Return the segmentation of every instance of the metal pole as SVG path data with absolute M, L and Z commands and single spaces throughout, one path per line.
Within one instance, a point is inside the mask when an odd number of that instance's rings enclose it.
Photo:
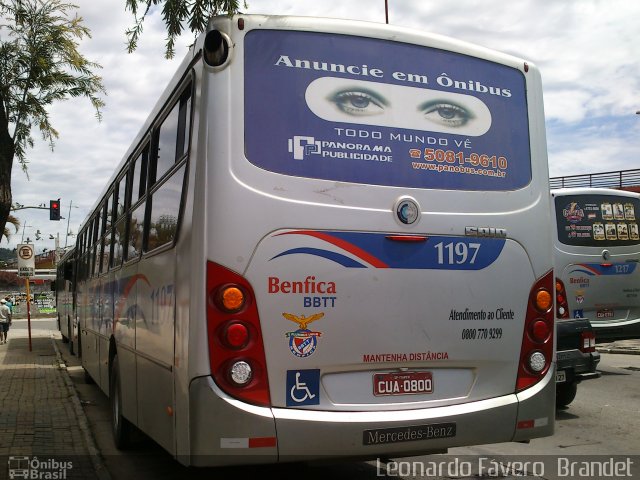
M 388 9 L 388 0 L 385 0 L 385 12 L 386 24 L 390 23 L 389 22 Z
M 22 234 L 21 243 L 24 243 L 24 238 L 25 230 L 28 225 L 27 225 L 25 221 L 25 224 L 23 226 L 23 230 Z
M 72 204 L 72 200 L 70 200 L 70 204 L 69 209 L 67 226 L 65 238 L 65 250 L 67 247 L 67 245 L 69 233 L 69 227 L 71 210 Z
M 32 350 L 32 344 L 30 316 L 30 294 L 29 281 L 29 277 L 28 277 L 24 280 L 26 280 L 26 291 L 27 313 L 28 328 L 29 348 L 30 353 Z
M 61 254 L 60 256 L 59 239 L 59 233 L 58 231 L 55 240 L 55 262 L 56 266 L 57 266 L 60 260 Z

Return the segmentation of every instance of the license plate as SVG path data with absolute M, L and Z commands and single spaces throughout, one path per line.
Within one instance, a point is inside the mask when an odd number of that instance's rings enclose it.
M 373 375 L 373 392 L 375 396 L 406 395 L 425 394 L 429 394 L 433 393 L 433 381 L 431 372 L 402 372 L 400 373 L 379 373 Z
M 566 381 L 566 372 L 564 371 L 557 371 L 556 374 L 556 383 L 562 383 Z
M 597 310 L 596 314 L 596 318 L 599 319 L 610 319 L 615 317 L 615 313 L 614 310 L 608 309 L 600 309 L 602 310 Z

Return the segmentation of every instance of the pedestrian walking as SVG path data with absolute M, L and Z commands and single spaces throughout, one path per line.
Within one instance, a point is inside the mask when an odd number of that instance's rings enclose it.
M 13 313 L 13 309 L 14 303 L 10 296 L 8 294 L 5 298 L 7 306 L 8 306 L 11 312 L 12 313 Z
M 0 344 L 6 344 L 7 340 L 8 331 L 12 321 L 12 315 L 10 307 L 7 304 L 7 302 L 3 297 L 0 301 Z

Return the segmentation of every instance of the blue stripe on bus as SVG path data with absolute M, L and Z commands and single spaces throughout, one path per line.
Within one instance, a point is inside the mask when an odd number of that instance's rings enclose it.
M 357 255 L 359 259 L 367 262 L 369 268 L 424 269 L 465 270 L 481 270 L 495 262 L 503 250 L 506 240 L 501 238 L 485 238 L 450 236 L 431 236 L 424 242 L 395 242 L 388 239 L 386 233 L 342 232 L 325 232 L 314 238 L 352 255 L 356 252 L 364 252 L 372 261 L 364 260 L 362 253 Z M 273 257 L 272 260 L 285 255 L 298 254 L 311 254 L 332 260 L 348 268 L 363 268 L 366 264 L 359 263 L 344 255 L 326 250 L 307 247 L 301 247 L 285 251 Z M 290 231 L 288 235 L 310 235 L 310 231 Z
M 580 268 L 576 268 L 569 272 L 570 274 L 579 273 L 592 276 L 611 275 L 628 275 L 634 273 L 637 266 L 637 263 L 628 262 L 623 263 L 615 263 L 603 265 L 595 263 L 579 264 Z

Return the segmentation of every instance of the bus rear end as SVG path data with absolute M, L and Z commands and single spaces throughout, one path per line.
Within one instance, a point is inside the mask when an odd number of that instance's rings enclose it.
M 443 38 L 381 25 L 305 18 L 242 16 L 213 24 L 228 40 L 229 60 L 208 70 L 202 90 L 221 115 L 211 116 L 208 134 L 207 212 L 207 334 L 212 381 L 192 385 L 202 405 L 220 395 L 212 421 L 200 426 L 193 440 L 195 451 L 211 453 L 204 445 L 216 430 L 213 451 L 232 464 L 246 455 L 261 455 L 265 462 L 337 457 L 401 456 L 442 451 L 455 446 L 526 440 L 554 433 L 554 354 L 553 283 L 546 146 L 540 77 L 535 67 L 520 60 Z
M 564 317 L 589 319 L 594 329 L 597 341 L 640 338 L 640 237 L 639 233 L 640 195 L 636 193 L 602 188 L 565 188 L 551 191 L 555 216 L 554 249 L 555 269 L 562 295 L 566 302 Z

